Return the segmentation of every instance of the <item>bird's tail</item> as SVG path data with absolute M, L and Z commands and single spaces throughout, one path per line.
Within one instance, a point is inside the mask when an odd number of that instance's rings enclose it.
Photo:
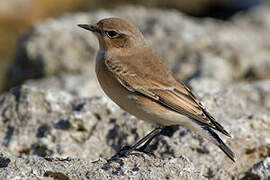
M 220 138 L 210 127 L 203 126 L 202 128 L 206 131 L 206 134 L 202 135 L 206 138 L 219 147 L 234 163 L 235 161 L 235 156 L 233 152 Z M 209 135 L 206 135 L 207 134 Z

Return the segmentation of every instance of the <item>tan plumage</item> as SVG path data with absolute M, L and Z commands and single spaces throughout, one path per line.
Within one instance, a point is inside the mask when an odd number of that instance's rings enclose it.
M 139 53 L 135 56 L 126 57 L 121 56 L 117 57 L 111 57 L 106 58 L 105 63 L 110 71 L 114 74 L 118 81 L 128 89 L 135 92 L 139 92 L 146 96 L 155 100 L 159 103 L 179 113 L 180 113 L 209 126 L 219 131 L 228 136 L 230 136 L 215 120 L 205 109 L 199 101 L 195 97 L 191 92 L 184 84 L 180 83 L 175 79 L 173 75 L 157 54 L 150 49 L 146 51 L 148 53 Z M 141 71 L 142 66 L 146 67 Z M 147 50 L 144 47 L 143 51 Z M 156 61 L 152 61 L 153 58 Z M 132 62 L 132 65 L 129 63 Z M 111 68 L 116 67 L 118 68 Z
M 230 136 L 228 132 L 216 121 L 185 85 L 177 80 L 162 60 L 160 56 L 146 44 L 139 30 L 127 21 L 117 18 L 108 18 L 100 21 L 95 25 L 88 26 L 88 30 L 93 31 L 97 36 L 99 40 L 100 48 L 97 58 L 96 71 L 98 79 L 103 89 L 108 96 L 122 108 L 132 114 L 142 119 L 157 123 L 164 126 L 175 125 L 182 125 L 194 131 L 200 135 L 205 137 L 218 146 L 234 161 L 234 154 L 222 141 L 218 136 L 211 128 L 224 134 Z M 86 29 L 85 25 L 79 25 Z

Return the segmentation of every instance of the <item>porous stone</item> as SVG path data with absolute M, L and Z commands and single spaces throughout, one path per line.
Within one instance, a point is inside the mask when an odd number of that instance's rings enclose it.
M 132 155 L 128 158 L 109 161 L 105 159 L 101 158 L 94 161 L 90 161 L 85 159 L 71 158 L 45 158 L 34 156 L 24 156 L 20 157 L 1 152 L 0 153 L 0 163 L 1 167 L 0 176 L 1 179 L 55 179 L 67 180 L 94 179 L 96 180 L 101 179 L 126 179 L 127 177 L 130 179 L 147 179 L 151 180 L 172 179 L 178 178 L 187 180 L 192 179 L 206 179 L 197 172 L 190 161 L 182 157 L 164 160 L 158 159 L 151 156 L 143 155 L 145 154 Z M 1 165 L 5 162 L 5 166 Z
M 242 178 L 245 179 L 263 179 L 267 180 L 270 179 L 270 159 L 269 157 L 265 159 L 253 165 L 254 166 L 247 171 L 249 172 L 246 172 L 244 177 Z
M 109 159 L 122 147 L 133 143 L 148 133 L 155 126 L 146 122 L 139 120 L 123 111 L 105 97 L 95 96 L 88 98 L 82 98 L 78 95 L 72 93 L 72 88 L 60 89 L 39 88 L 33 81 L 0 96 L 0 127 L 1 149 L 16 156 L 23 156 L 30 159 L 35 155 L 42 157 L 66 157 L 84 159 L 94 161 L 100 158 Z M 209 178 L 226 179 L 236 177 L 243 177 L 243 172 L 247 172 L 252 165 L 268 157 L 270 145 L 269 112 L 270 83 L 268 80 L 255 82 L 251 84 L 247 83 L 228 84 L 222 85 L 217 81 L 209 79 L 199 79 L 191 82 L 192 87 L 197 93 L 208 109 L 234 138 L 227 138 L 221 135 L 222 139 L 229 145 L 236 154 L 236 163 L 232 163 L 217 147 L 191 132 L 183 127 L 174 127 L 171 132 L 154 140 L 147 150 L 153 152 L 155 156 L 148 155 L 138 156 L 136 162 L 149 158 L 164 164 L 184 158 L 194 166 L 194 173 Z M 142 171 L 150 171 L 154 173 L 153 177 L 165 177 L 166 173 L 172 179 L 174 172 L 178 178 L 183 171 L 171 170 L 171 175 L 165 171 L 163 175 L 158 174 L 147 164 L 140 164 L 140 176 L 147 177 Z M 8 158 L 4 158 L 3 163 L 0 163 L 3 167 L 8 166 Z M 127 177 L 120 170 L 116 177 Z M 134 161 L 134 155 L 123 161 Z M 199 87 L 210 87 L 210 90 Z

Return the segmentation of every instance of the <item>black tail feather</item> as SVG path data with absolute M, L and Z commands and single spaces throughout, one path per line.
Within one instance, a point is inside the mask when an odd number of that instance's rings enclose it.
M 235 161 L 235 156 L 233 152 L 220 138 L 211 128 L 207 127 L 203 127 L 203 129 L 207 130 L 210 134 L 213 137 L 210 137 L 214 139 L 213 140 L 212 142 L 216 144 L 234 163 Z
M 209 113 L 204 109 L 203 110 L 204 114 L 208 117 L 207 118 L 211 120 L 211 122 L 214 126 L 213 128 L 217 130 L 218 131 L 219 131 L 225 135 L 229 137 L 231 137 L 231 135 L 223 128 L 221 124 L 220 124 L 215 120 L 213 116 L 209 115 L 211 114 Z
M 220 124 L 216 121 L 212 121 L 212 122 L 216 128 L 216 130 L 220 131 L 220 132 L 229 137 L 231 137 L 231 136 Z

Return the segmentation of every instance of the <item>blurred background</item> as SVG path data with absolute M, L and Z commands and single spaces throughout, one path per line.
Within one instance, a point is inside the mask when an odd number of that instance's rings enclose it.
M 4 88 L 3 85 L 3 80 L 6 75 L 6 70 L 11 61 L 15 58 L 16 43 L 19 37 L 30 29 L 35 24 L 42 21 L 47 18 L 56 17 L 68 12 L 89 11 L 101 8 L 106 9 L 110 9 L 124 5 L 132 4 L 141 5 L 149 7 L 156 7 L 164 9 L 168 8 L 171 9 L 176 9 L 189 15 L 203 18 L 208 17 L 230 21 L 230 18 L 236 13 L 247 10 L 262 3 L 268 3 L 261 0 L 188 0 L 190 1 L 182 0 L 170 0 L 166 1 L 162 0 L 151 0 L 147 1 L 135 0 L 114 0 L 110 1 L 104 0 L 1 0 L 0 3 L 0 92 L 7 90 L 8 86 Z

